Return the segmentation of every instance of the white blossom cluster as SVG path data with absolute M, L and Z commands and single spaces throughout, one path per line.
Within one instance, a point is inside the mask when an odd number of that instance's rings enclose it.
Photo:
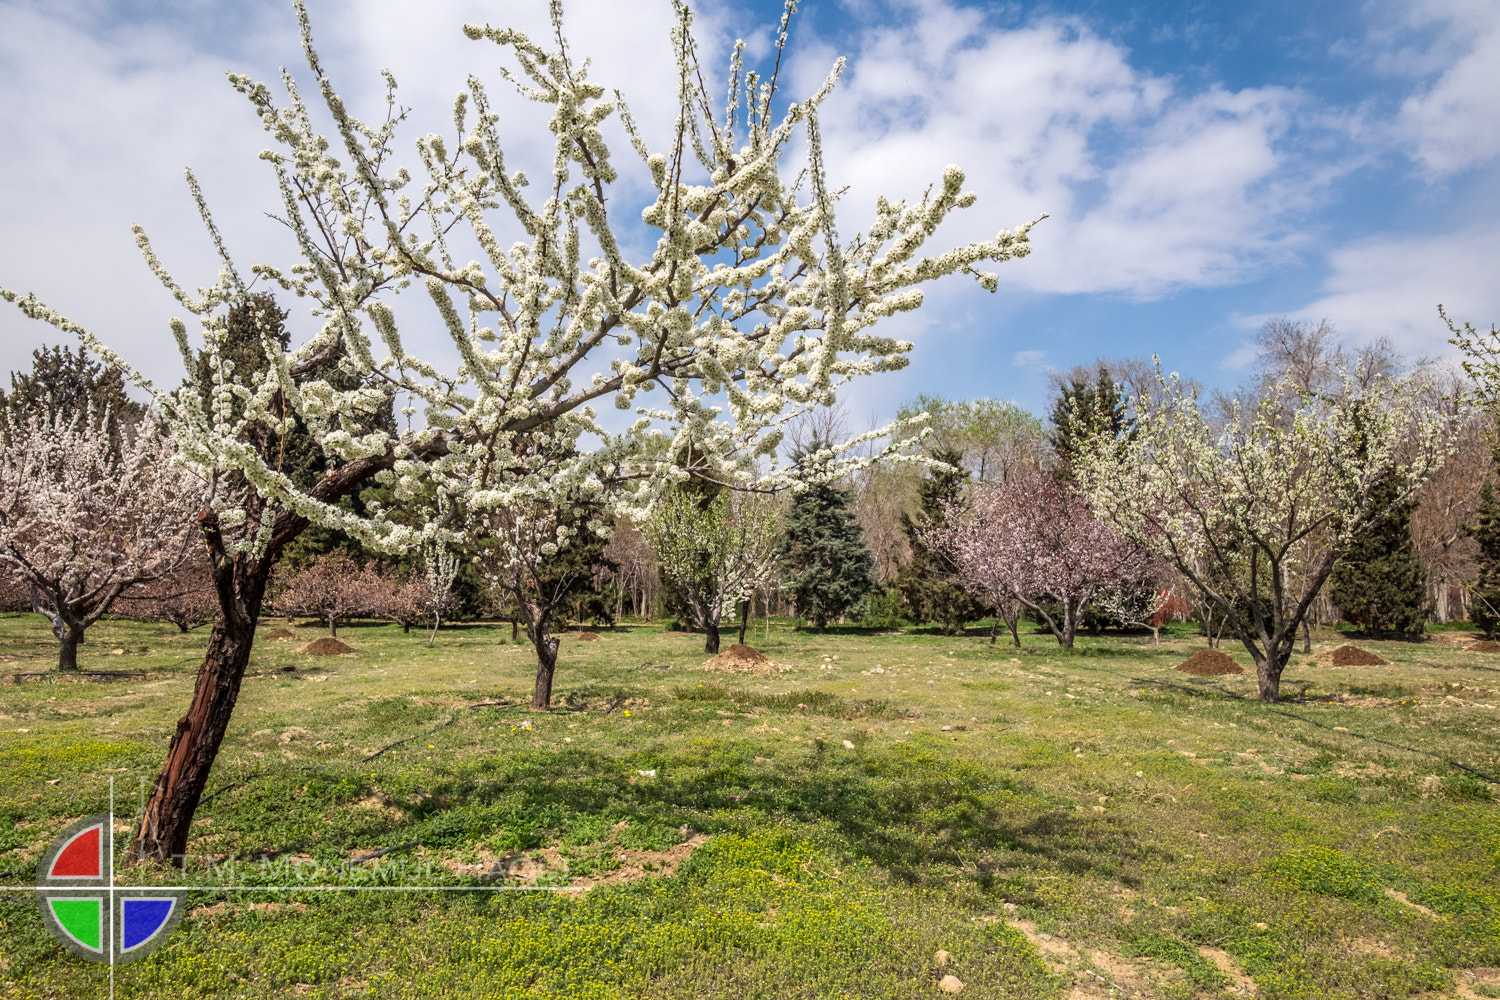
M 537 185 L 506 163 L 498 117 L 479 78 L 454 101 L 452 137 L 430 134 L 418 140 L 419 176 L 394 164 L 396 131 L 404 116 L 387 72 L 385 120 L 372 124 L 353 115 L 323 70 L 301 0 L 296 7 L 306 59 L 335 129 L 324 135 L 290 73 L 281 104 L 266 84 L 231 74 L 275 143 L 261 155 L 279 178 L 283 220 L 298 244 L 295 265 L 252 267 L 255 278 L 310 301 L 322 327 L 291 349 L 267 339 L 268 372 L 237 372 L 221 352 L 228 308 L 248 290 L 190 173 L 189 185 L 224 265 L 217 283 L 192 295 L 174 280 L 138 227 L 137 240 L 149 266 L 202 328 L 212 384 L 154 394 L 188 465 L 215 484 L 213 505 L 224 525 L 242 524 L 247 547 L 264 547 L 272 527 L 227 484 L 241 481 L 301 516 L 390 548 L 409 547 L 436 529 L 403 527 L 380 508 L 361 516 L 301 489 L 250 444 L 255 428 L 283 428 L 290 412 L 303 418 L 336 465 L 386 455 L 394 506 L 439 492 L 473 512 L 581 494 L 642 515 L 669 484 L 692 474 L 739 486 L 782 489 L 794 479 L 774 458 L 787 421 L 828 404 L 851 378 L 904 367 L 912 344 L 876 335 L 878 320 L 920 306 L 925 283 L 962 272 L 994 291 L 997 279 L 982 266 L 1027 254 L 1030 223 L 945 253 L 924 256 L 924 247 L 950 213 L 974 203 L 956 166 L 915 203 L 879 201 L 871 230 L 844 244 L 835 230 L 835 194 L 825 179 L 817 115 L 843 67 L 840 62 L 817 93 L 773 115 L 778 82 L 744 67 L 740 44 L 731 59 L 728 102 L 716 115 L 704 84 L 685 3 L 673 33 L 680 91 L 675 133 L 665 151 L 651 151 L 620 95 L 592 82 L 563 42 L 560 3 L 553 2 L 554 48 L 514 30 L 468 25 L 467 36 L 508 49 L 517 69 L 505 75 L 524 96 L 551 109 L 552 173 Z M 440 322 L 462 360 L 447 373 L 405 351 L 396 310 L 415 287 L 429 300 L 419 323 Z M 603 126 L 618 119 L 654 181 L 655 199 L 635 215 L 610 191 L 619 177 Z M 76 333 L 105 360 L 129 367 L 91 335 L 34 299 L 2 292 L 30 314 Z M 417 400 L 399 433 L 370 428 L 360 415 L 394 398 Z M 619 235 L 643 224 L 659 234 L 649 259 L 627 260 Z M 354 390 L 308 374 L 330 357 L 361 379 Z M 808 166 L 789 181 L 783 161 L 800 129 L 809 139 Z M 597 405 L 635 411 L 637 421 L 613 434 L 597 420 Z M 837 447 L 820 474 L 848 472 L 862 438 Z M 174 337 L 194 371 L 185 323 L 173 321 Z M 458 245 L 478 245 L 483 260 L 458 260 Z M 793 3 L 776 42 L 778 66 Z

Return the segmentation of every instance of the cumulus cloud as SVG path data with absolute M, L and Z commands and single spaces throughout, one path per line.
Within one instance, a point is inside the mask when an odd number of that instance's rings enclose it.
M 1443 304 L 1451 316 L 1487 327 L 1500 321 L 1500 289 L 1494 282 L 1495 261 L 1500 260 L 1500 233 L 1487 229 L 1413 237 L 1378 237 L 1340 248 L 1329 254 L 1330 273 L 1323 283 L 1317 299 L 1292 313 L 1292 318 L 1315 321 L 1326 317 L 1336 324 L 1341 334 L 1362 342 L 1386 335 L 1402 350 L 1414 355 L 1446 350 L 1447 329 L 1437 316 L 1437 304 Z
M 1291 217 L 1333 177 L 1325 161 L 1315 167 L 1298 147 L 1302 95 L 1278 86 L 1232 90 L 1215 87 L 1194 91 L 1131 66 L 1128 51 L 1074 20 L 1047 17 L 1018 29 L 994 29 L 976 11 L 933 3 L 905 9 L 854 36 L 851 73 L 828 105 L 826 132 L 831 175 L 852 187 L 846 203 L 856 219 L 875 196 L 917 196 L 950 161 L 965 166 L 980 202 L 954 230 L 970 240 L 1043 213 L 1051 217 L 1032 234 L 1038 253 L 1024 264 L 1002 268 L 1002 281 L 1038 291 L 1156 297 L 1184 288 L 1217 286 L 1241 280 L 1272 262 L 1286 260 L 1299 242 Z M 827 64 L 802 62 L 804 88 Z
M 1469 0 L 1403 0 L 1375 5 L 1371 34 L 1377 69 L 1418 81 L 1416 89 L 1403 100 L 1392 127 L 1397 140 L 1429 175 L 1444 175 L 1480 166 L 1500 154 L 1500 51 L 1500 5 Z

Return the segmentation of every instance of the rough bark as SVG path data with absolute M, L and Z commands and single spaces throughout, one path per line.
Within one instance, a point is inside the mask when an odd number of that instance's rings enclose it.
M 560 643 L 559 638 L 549 634 L 546 625 L 546 609 L 533 608 L 527 626 L 527 634 L 535 649 L 537 657 L 537 667 L 532 698 L 530 704 L 531 709 L 537 711 L 550 711 L 553 680 L 556 668 Z
M 171 860 L 183 867 L 191 822 L 231 717 L 250 656 L 265 590 L 274 562 L 274 555 L 257 559 L 242 555 L 233 559 L 215 558 L 214 575 L 222 612 L 214 622 L 204 660 L 200 666 L 190 707 L 177 723 L 168 751 L 127 856 L 132 860 Z
M 82 629 L 74 629 L 65 625 L 54 625 L 53 632 L 59 642 L 59 671 L 78 671 L 77 654 L 77 648 L 84 640 Z
M 704 621 L 705 637 L 705 653 L 712 655 L 718 653 L 720 648 L 720 641 L 719 622 L 716 618 Z

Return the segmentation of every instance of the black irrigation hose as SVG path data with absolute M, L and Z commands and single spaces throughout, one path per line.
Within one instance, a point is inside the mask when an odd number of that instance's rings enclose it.
M 1345 735 L 1366 740 L 1415 754 L 1427 756 L 1492 783 L 1500 783 L 1500 778 L 1444 757 L 1438 754 L 1364 734 L 1345 730 Z M 1191 693 L 1198 693 L 1202 690 L 1169 682 L 1140 678 L 1128 678 L 1134 684 L 1173 688 Z M 1265 711 L 1301 722 L 1332 732 L 1334 728 L 1312 719 L 1289 712 L 1267 707 Z M 1262 704 L 1259 699 L 1252 699 L 1215 686 L 1214 690 L 1233 700 Z
M 450 715 L 446 721 L 433 729 L 396 742 L 382 748 L 362 759 L 359 763 L 366 763 L 379 757 L 390 750 L 423 737 L 432 735 L 450 725 L 455 719 L 457 715 Z
M 394 846 L 369 854 L 346 863 L 343 867 L 349 869 L 357 865 L 365 863 L 404 849 L 420 846 L 420 842 L 414 841 Z

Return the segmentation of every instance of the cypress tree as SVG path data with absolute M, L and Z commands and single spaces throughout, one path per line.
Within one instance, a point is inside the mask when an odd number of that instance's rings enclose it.
M 939 450 L 930 457 L 951 467 L 953 471 L 934 471 L 919 486 L 920 509 L 916 517 L 903 513 L 901 523 L 912 552 L 912 559 L 900 571 L 896 583 L 911 610 L 913 619 L 919 622 L 938 622 L 943 635 L 955 635 L 962 631 L 965 622 L 982 614 L 985 609 L 964 588 L 954 581 L 953 568 L 945 557 L 931 549 L 923 540 L 927 533 L 945 523 L 947 506 L 958 500 L 969 477 L 961 465 L 962 456 L 953 450 Z
M 1483 487 L 1474 520 L 1467 528 L 1469 535 L 1476 541 L 1479 551 L 1476 559 L 1478 571 L 1476 584 L 1471 592 L 1471 618 L 1484 632 L 1487 638 L 1494 640 L 1500 630 L 1500 499 L 1490 482 Z
M 1061 462 L 1064 475 L 1068 475 L 1075 458 L 1088 441 L 1101 436 L 1116 440 L 1125 440 L 1130 436 L 1134 421 L 1129 415 L 1127 400 L 1107 368 L 1101 365 L 1094 385 L 1074 380 L 1062 390 L 1049 416 L 1053 427 L 1049 439 Z
M 1373 639 L 1380 640 L 1387 631 L 1408 634 L 1424 631 L 1427 614 L 1426 572 L 1417 557 L 1409 526 L 1416 502 L 1409 500 L 1391 507 L 1389 514 L 1358 537 L 1340 554 L 1330 575 L 1330 597 L 1345 618 L 1365 628 Z M 1393 503 L 1398 488 L 1394 478 L 1387 478 L 1375 486 L 1376 505 L 1387 505 Z
M 792 597 L 799 615 L 810 620 L 818 632 L 825 631 L 829 620 L 845 615 L 873 588 L 873 559 L 851 510 L 852 494 L 849 489 L 833 484 L 818 484 L 793 497 L 790 507 L 785 535 L 778 554 L 783 568 L 782 586 Z
M 83 418 L 89 411 L 101 415 L 108 411 L 110 439 L 116 440 L 119 426 L 136 424 L 146 413 L 146 406 L 127 398 L 123 376 L 119 371 L 89 357 L 81 347 L 75 355 L 70 347 L 55 347 L 33 350 L 33 367 L 30 373 L 11 372 L 11 393 L 0 390 L 0 409 L 7 410 L 19 424 L 31 416 L 44 417 L 60 414 L 64 419 Z

